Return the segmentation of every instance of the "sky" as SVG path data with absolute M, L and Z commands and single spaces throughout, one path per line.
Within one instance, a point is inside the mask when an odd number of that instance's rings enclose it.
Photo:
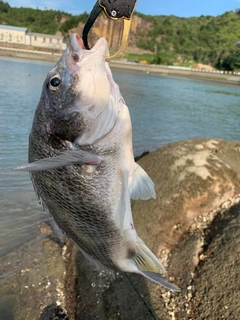
M 227 11 L 235 11 L 236 8 L 240 8 L 240 0 L 138 0 L 137 3 L 136 10 L 144 14 L 155 15 L 173 15 L 181 17 L 187 17 L 205 15 L 211 15 L 216 16 L 222 14 Z M 27 0 L 3 0 L 9 3 L 11 7 L 27 7 L 43 9 L 51 9 L 64 11 L 72 14 L 77 15 L 85 11 L 89 13 L 96 2 L 96 0 Z

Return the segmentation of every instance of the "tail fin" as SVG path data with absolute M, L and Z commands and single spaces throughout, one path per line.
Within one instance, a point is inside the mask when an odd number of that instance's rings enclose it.
M 159 269 L 162 269 L 165 274 L 167 272 L 166 271 L 163 265 L 144 243 L 139 237 L 137 240 L 136 255 L 132 258 L 134 261 L 138 269 L 138 273 L 142 275 L 152 281 L 159 284 L 172 291 L 180 292 L 181 290 L 177 286 L 173 284 L 168 282 L 162 275 L 158 273 Z
M 168 289 L 175 292 L 179 292 L 182 290 L 177 286 L 167 281 L 163 276 L 158 273 L 151 272 L 145 271 L 139 271 L 139 273 L 148 279 L 158 284 L 159 284 Z

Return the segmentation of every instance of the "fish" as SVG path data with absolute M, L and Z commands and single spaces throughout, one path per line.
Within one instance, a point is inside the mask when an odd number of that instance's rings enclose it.
M 155 256 L 138 235 L 135 229 L 131 209 L 131 199 L 138 199 L 147 200 L 156 196 L 153 182 L 146 172 L 134 160 L 132 140 L 132 128 L 129 110 L 114 79 L 108 63 L 104 60 L 108 52 L 108 44 L 105 38 L 100 38 L 91 50 L 86 50 L 80 35 L 72 34 L 69 40 L 69 45 L 60 59 L 47 75 L 43 84 L 41 96 L 35 113 L 29 138 L 29 163 L 15 169 L 29 172 L 37 196 L 44 209 L 52 215 L 57 224 L 77 246 L 89 263 L 97 268 L 107 268 L 120 271 L 139 274 L 156 283 L 170 290 L 177 292 L 181 290 L 174 284 L 169 282 L 163 275 L 166 271 L 159 259 Z

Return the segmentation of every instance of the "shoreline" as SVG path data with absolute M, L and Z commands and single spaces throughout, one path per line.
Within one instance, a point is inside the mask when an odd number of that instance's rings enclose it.
M 131 62 L 115 61 L 111 61 L 109 65 L 113 68 L 117 68 L 121 69 L 139 71 L 147 73 L 159 74 L 165 76 L 173 76 L 191 78 L 206 81 L 235 85 L 240 85 L 240 74 L 225 74 L 220 71 L 204 71 L 188 68 L 177 67 L 169 66 L 156 65 L 152 64 L 143 64 Z M 53 62 L 57 62 L 60 58 L 62 54 L 57 53 L 17 49 L 0 47 L 0 56 L 15 58 L 22 58 L 26 59 L 46 61 Z
M 43 61 L 47 61 L 52 62 L 50 61 L 56 62 L 59 60 L 62 55 L 63 54 L 50 52 L 41 51 L 25 50 L 13 48 L 0 47 L 0 57 L 20 58 L 24 59 L 39 60 Z
M 125 62 L 113 61 L 115 62 L 110 62 L 112 68 L 119 68 L 128 70 L 141 71 L 147 73 L 159 74 L 165 76 L 173 76 L 191 78 L 204 81 L 216 82 L 219 83 L 235 85 L 240 85 L 240 74 L 225 74 L 220 71 L 204 71 L 188 68 L 184 68 L 178 67 L 149 64 L 141 64 L 137 63 Z

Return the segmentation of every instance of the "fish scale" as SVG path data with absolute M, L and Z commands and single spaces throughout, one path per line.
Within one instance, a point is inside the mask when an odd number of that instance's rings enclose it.
M 53 216 L 56 222 L 73 241 L 88 254 L 97 258 L 98 261 L 110 268 L 116 268 L 110 259 L 108 260 L 106 256 L 108 243 L 110 238 L 112 244 L 114 242 L 121 246 L 122 237 L 120 237 L 119 231 L 109 217 L 111 217 L 110 206 L 105 199 L 110 196 L 107 193 L 107 182 L 108 180 L 107 175 L 111 178 L 109 168 L 111 165 L 111 161 L 109 161 L 108 171 L 106 167 L 97 169 L 98 174 L 93 175 L 83 175 L 84 171 L 81 166 L 70 166 L 58 169 L 31 173 L 31 177 L 36 190 L 45 206 Z M 46 148 L 34 148 L 39 151 L 34 157 L 35 160 L 40 159 L 50 153 L 52 156 L 53 150 L 45 151 L 50 148 L 47 145 Z M 100 188 L 98 176 L 106 176 L 103 180 L 106 188 Z M 30 141 L 40 141 L 34 136 L 36 131 L 32 130 Z M 116 246 L 108 246 L 108 248 L 116 248 Z M 80 238 L 75 234 L 81 234 Z

